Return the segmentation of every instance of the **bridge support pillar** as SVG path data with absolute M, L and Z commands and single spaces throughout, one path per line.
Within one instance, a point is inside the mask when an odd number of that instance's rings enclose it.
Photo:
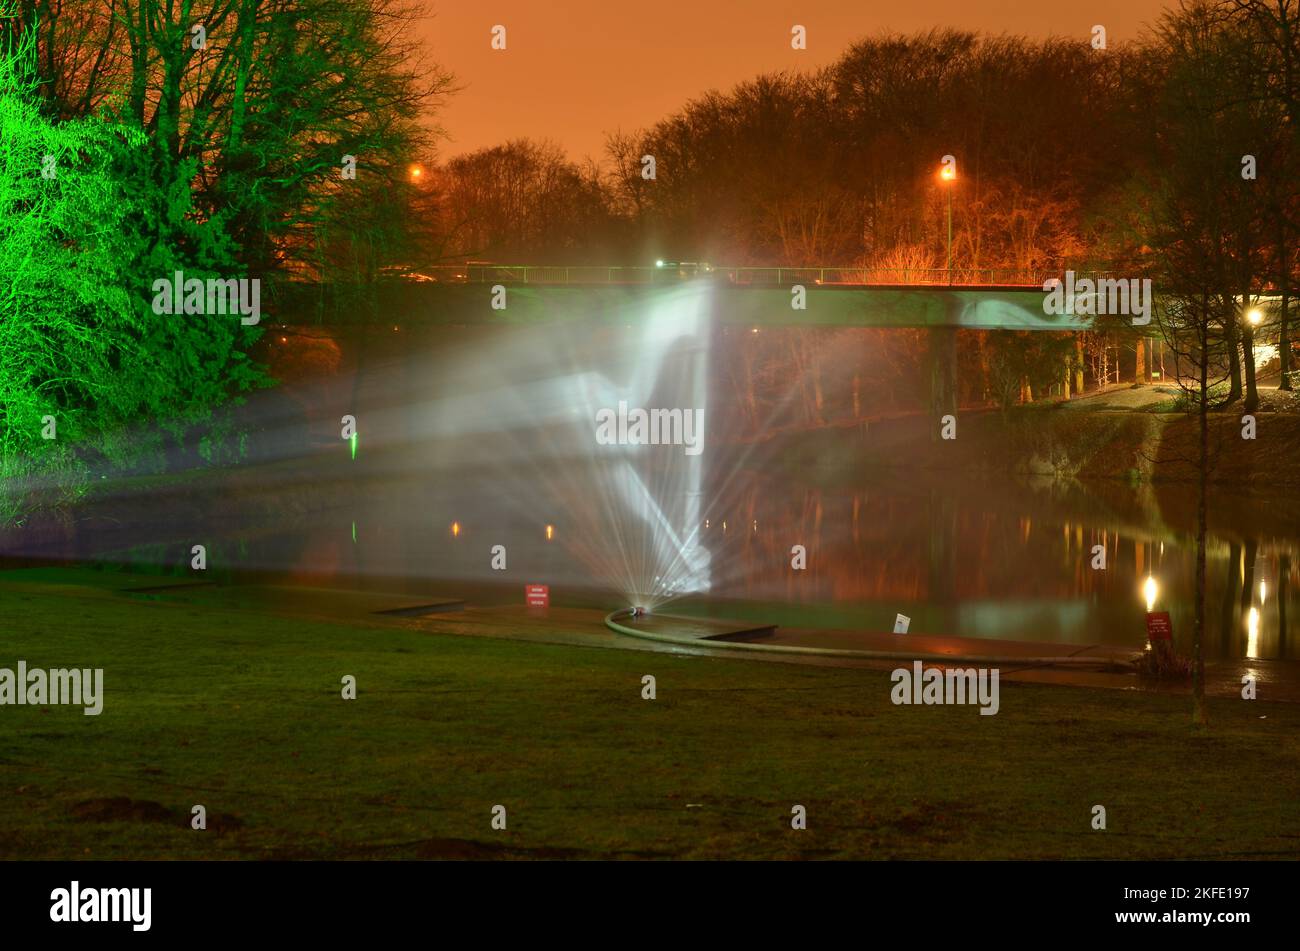
M 929 363 L 931 375 L 931 410 L 937 421 L 933 431 L 937 439 L 939 431 L 937 420 L 947 414 L 955 415 L 957 408 L 957 327 L 932 327 L 927 329 L 929 348 Z

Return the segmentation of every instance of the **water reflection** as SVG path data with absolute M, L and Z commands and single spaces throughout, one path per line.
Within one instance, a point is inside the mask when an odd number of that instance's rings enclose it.
M 750 483 L 709 507 L 713 525 L 733 511 L 758 520 L 763 531 L 738 535 L 706 529 L 716 571 L 714 593 L 738 602 L 726 607 L 793 626 L 886 629 L 896 612 L 912 615 L 914 631 L 969 636 L 1142 646 L 1145 640 L 1144 611 L 1169 610 L 1179 646 L 1189 650 L 1192 636 L 1195 556 L 1194 537 L 1162 523 L 1155 494 L 1150 488 L 1061 486 L 1050 483 L 992 484 L 915 475 L 881 482 L 863 491 L 782 490 L 779 481 L 755 474 Z M 1225 537 L 1211 532 L 1207 548 L 1208 655 L 1255 658 L 1290 656 L 1285 622 L 1294 586 L 1291 555 L 1298 541 L 1293 537 Z M 791 571 L 789 553 L 792 544 L 807 546 L 807 570 Z M 813 634 L 807 643 L 841 643 Z
M 686 599 L 677 609 L 747 616 L 813 632 L 802 636 L 807 643 L 840 643 L 839 636 L 816 631 L 889 630 L 896 612 L 912 616 L 912 631 L 977 637 L 1143 646 L 1146 579 L 1159 583 L 1154 609 L 1169 610 L 1180 649 L 1190 649 L 1193 622 L 1194 538 L 1163 523 L 1151 489 L 958 480 L 942 477 L 881 478 L 856 491 L 815 487 L 772 475 L 771 461 L 760 459 L 757 471 L 718 467 L 720 484 L 709 489 L 699 536 L 713 566 L 709 599 Z M 499 500 L 492 485 L 411 479 L 376 480 L 358 494 L 322 481 L 281 496 L 218 495 L 205 502 L 188 498 L 183 512 L 156 496 L 111 503 L 112 519 L 86 505 L 61 533 L 24 536 L 22 529 L 6 533 L 5 550 L 25 558 L 184 566 L 192 539 L 206 539 L 214 578 L 225 569 L 312 584 L 361 583 L 371 587 L 419 587 L 435 580 L 454 589 L 503 580 L 501 594 L 482 593 L 479 600 L 518 600 L 519 582 L 551 583 L 553 603 L 615 603 L 618 550 L 595 523 L 565 525 L 552 492 L 561 483 L 580 498 L 584 491 L 580 474 L 540 479 L 530 492 L 515 484 L 508 506 Z M 1207 545 L 1208 656 L 1255 658 L 1297 656 L 1286 627 L 1294 593 L 1295 538 L 1260 535 L 1241 538 L 1212 533 Z M 496 543 L 508 547 L 510 571 L 504 579 L 490 569 L 489 550 Z M 792 548 L 806 548 L 807 568 L 792 569 Z M 456 515 L 475 512 L 472 523 Z
M 115 487 L 112 495 L 0 533 L 0 561 L 126 564 L 184 572 L 196 540 L 207 544 L 210 577 L 245 577 L 468 595 L 478 602 L 521 602 L 523 583 L 550 584 L 552 603 L 621 607 L 630 574 L 655 579 L 666 561 L 636 530 L 648 521 L 631 517 L 612 527 L 610 514 L 629 506 L 610 494 L 608 473 L 579 439 L 587 420 L 559 380 L 620 379 L 640 364 L 622 339 L 584 325 L 569 332 L 547 326 L 526 340 L 512 328 L 508 353 L 489 332 L 441 337 L 438 351 L 412 347 L 335 378 L 327 375 L 359 359 L 345 348 L 325 370 L 312 364 L 309 382 L 272 395 L 294 413 L 270 432 L 277 454 L 218 478 L 198 493 L 185 487 Z M 962 472 L 866 471 L 861 463 L 878 431 L 862 424 L 811 445 L 796 428 L 833 414 L 833 396 L 861 411 L 857 364 L 843 386 L 794 394 L 756 388 L 755 379 L 786 379 L 756 363 L 737 378 L 714 368 L 708 391 L 712 431 L 730 436 L 709 446 L 698 482 L 645 468 L 646 497 L 671 524 L 662 536 L 698 540 L 708 599 L 686 598 L 676 608 L 780 623 L 790 637 L 842 647 L 855 630 L 889 631 L 898 612 L 912 617 L 912 632 L 1142 647 L 1148 578 L 1158 586 L 1152 608 L 1169 611 L 1180 650 L 1192 639 L 1195 553 L 1193 487 L 976 479 Z M 1207 550 L 1207 655 L 1260 658 L 1300 656 L 1288 634 L 1300 527 L 1293 502 L 1282 495 L 1249 499 L 1232 492 L 1214 500 Z M 699 389 L 696 366 L 675 351 L 663 360 L 678 373 L 657 374 L 644 399 L 651 405 L 702 405 L 674 395 Z M 344 412 L 364 421 L 368 451 L 353 458 L 338 440 L 337 421 Z M 506 546 L 509 569 L 495 572 L 489 554 L 494 545 Z M 791 567 L 795 545 L 807 551 L 806 568 Z M 315 445 L 286 447 L 286 435 L 308 439 Z M 750 351 L 721 349 L 737 363 Z

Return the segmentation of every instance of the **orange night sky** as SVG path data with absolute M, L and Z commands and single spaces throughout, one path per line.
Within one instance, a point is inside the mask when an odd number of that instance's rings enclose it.
M 516 137 L 551 138 L 576 157 L 600 157 L 605 132 L 647 126 L 707 89 L 724 89 L 759 72 L 816 67 L 830 63 L 856 38 L 888 30 L 910 32 L 938 26 L 1040 37 L 1056 34 L 1088 37 L 1093 24 L 1104 24 L 1110 41 L 1134 38 L 1174 0 L 908 0 L 889 4 L 864 0 L 657 0 L 651 4 L 618 0 L 488 0 L 484 2 L 433 0 L 433 18 L 424 22 L 432 59 L 454 72 L 463 87 L 440 117 L 452 140 L 443 144 L 442 155 L 448 157 Z M 797 23 L 808 29 L 808 51 L 798 53 L 790 48 L 790 28 Z M 507 27 L 507 50 L 494 52 L 489 45 L 494 24 Z

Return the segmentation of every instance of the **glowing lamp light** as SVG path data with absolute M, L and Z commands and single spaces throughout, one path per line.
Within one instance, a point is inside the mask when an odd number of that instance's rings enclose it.
M 451 526 L 450 530 L 453 538 L 458 538 L 461 532 L 461 527 L 458 521 L 454 521 Z
M 1246 318 L 1249 323 L 1253 326 L 1257 326 L 1261 324 L 1263 319 L 1263 315 L 1261 310 L 1257 308 L 1253 308 L 1247 313 Z
M 423 172 L 422 168 L 417 165 L 411 165 L 409 172 L 411 180 L 417 180 L 422 177 Z
M 355 460 L 358 443 L 358 435 L 354 431 L 349 440 L 350 446 L 350 455 L 352 460 Z
M 1262 579 L 1259 584 L 1259 593 L 1261 606 L 1266 603 L 1266 582 Z
M 1146 603 L 1148 612 L 1152 612 L 1159 593 L 1158 584 L 1154 577 L 1149 575 L 1143 585 L 1143 593 Z
M 554 526 L 548 523 L 545 527 L 545 536 L 547 541 L 553 540 L 554 534 Z
M 655 265 L 656 268 L 660 268 L 664 267 L 665 263 L 662 259 L 658 259 L 660 260 L 656 260 Z
M 940 171 L 940 176 L 943 181 L 953 181 L 956 177 L 956 173 L 955 166 L 951 165 L 944 165 Z
M 1257 608 L 1251 607 L 1248 612 L 1247 623 L 1247 636 L 1246 655 L 1249 659 L 1258 657 L 1258 647 L 1260 614 Z

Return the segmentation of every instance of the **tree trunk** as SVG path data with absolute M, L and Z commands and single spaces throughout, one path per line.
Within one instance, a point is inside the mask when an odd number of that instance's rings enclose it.
M 1240 399 L 1242 395 L 1242 371 L 1240 353 L 1240 343 L 1239 322 L 1234 312 L 1225 320 L 1225 338 L 1230 364 L 1230 387 L 1227 402 L 1231 403 Z
M 168 176 L 166 184 L 170 185 L 170 171 L 179 157 L 180 147 L 180 116 L 182 101 L 182 82 L 188 56 L 190 36 L 188 30 L 192 0 L 182 0 L 179 25 L 161 17 L 155 45 L 161 53 L 163 65 L 161 85 L 155 117 L 156 125 L 155 139 Z
M 252 68 L 254 29 L 257 12 L 257 0 L 244 0 L 239 11 L 235 32 L 235 36 L 238 47 L 234 88 L 231 100 L 231 118 L 225 153 L 229 156 L 237 156 L 243 145 L 247 113 L 247 90 Z
M 146 93 L 149 69 L 149 32 L 145 4 L 138 4 L 139 22 L 132 19 L 131 4 L 124 4 L 124 13 L 127 26 L 126 30 L 130 49 L 131 71 L 128 99 L 129 114 L 142 128 L 144 124 Z
M 1244 365 L 1245 387 L 1245 400 L 1243 408 L 1248 413 L 1253 413 L 1258 405 L 1258 395 L 1256 383 L 1256 369 L 1255 365 L 1253 328 L 1247 322 L 1242 328 L 1241 334 Z

